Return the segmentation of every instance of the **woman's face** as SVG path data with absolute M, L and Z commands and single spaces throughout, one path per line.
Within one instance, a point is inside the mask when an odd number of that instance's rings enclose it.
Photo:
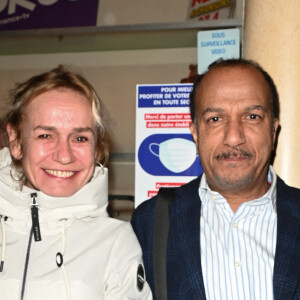
M 79 93 L 68 89 L 46 91 L 34 98 L 26 108 L 21 126 L 22 136 L 22 150 L 18 141 L 10 144 L 11 152 L 16 159 L 22 159 L 22 164 L 25 176 L 25 185 L 34 189 L 39 190 L 50 196 L 60 197 L 71 196 L 83 187 L 91 178 L 94 170 L 95 162 L 95 139 L 94 120 L 92 112 L 91 105 L 86 97 Z M 13 139 L 13 132 L 8 131 L 11 142 Z

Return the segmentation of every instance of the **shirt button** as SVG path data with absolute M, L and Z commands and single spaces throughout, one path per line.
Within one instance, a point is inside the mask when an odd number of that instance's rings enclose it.
M 238 261 L 237 262 L 236 260 L 235 265 L 238 269 L 241 265 L 242 264 Z
M 235 222 L 233 222 L 232 226 L 233 228 L 237 228 L 237 223 Z

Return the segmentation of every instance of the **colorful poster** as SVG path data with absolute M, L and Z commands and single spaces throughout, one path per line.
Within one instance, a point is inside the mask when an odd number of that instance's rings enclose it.
M 198 73 L 201 74 L 206 71 L 208 66 L 215 61 L 221 58 L 225 59 L 236 58 L 240 58 L 240 34 L 239 29 L 235 28 L 236 29 L 211 30 L 198 32 L 197 40 L 198 62 Z
M 137 92 L 136 133 L 136 152 L 135 175 L 135 207 L 145 200 L 157 194 L 160 187 L 168 187 L 179 186 L 189 181 L 202 173 L 202 169 L 197 152 L 196 146 L 190 133 L 189 126 L 191 119 L 189 111 L 189 95 L 192 89 L 193 84 L 170 84 L 166 85 L 137 85 Z
M 190 0 L 188 10 L 188 18 L 187 16 L 188 21 L 194 21 L 211 20 L 226 19 L 233 18 L 235 12 L 236 6 L 236 0 Z
M 98 4 L 99 0 L 88 0 L 90 1 L 82 0 L 2 0 L 0 3 L 0 30 L 16 30 L 31 29 L 54 28 L 90 26 L 96 26 L 97 18 Z

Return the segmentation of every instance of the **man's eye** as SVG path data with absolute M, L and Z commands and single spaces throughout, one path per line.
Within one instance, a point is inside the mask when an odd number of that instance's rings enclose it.
M 259 118 L 259 116 L 255 114 L 250 114 L 249 117 L 250 119 L 255 120 Z
M 211 117 L 213 118 L 209 118 L 208 121 L 209 122 L 218 122 L 220 118 L 218 117 Z

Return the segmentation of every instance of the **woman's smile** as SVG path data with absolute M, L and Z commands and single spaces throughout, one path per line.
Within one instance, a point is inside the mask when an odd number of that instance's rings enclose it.
M 69 178 L 76 174 L 76 172 L 72 171 L 53 170 L 51 169 L 44 169 L 46 173 L 47 173 L 55 177 L 62 178 Z

